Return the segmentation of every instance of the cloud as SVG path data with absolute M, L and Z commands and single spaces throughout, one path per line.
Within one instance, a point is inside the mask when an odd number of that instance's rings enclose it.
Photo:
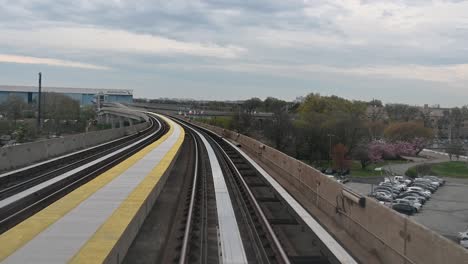
M 105 65 L 121 73 L 120 77 L 130 80 L 163 75 L 167 82 L 165 86 L 180 84 L 180 79 L 191 80 L 194 86 L 201 86 L 213 79 L 213 71 L 219 81 L 206 84 L 218 87 L 219 83 L 259 84 L 259 90 L 279 86 L 280 77 L 286 84 L 295 82 L 307 87 L 320 80 L 316 88 L 343 86 L 336 81 L 341 80 L 349 90 L 358 90 L 371 82 L 375 83 L 378 93 L 392 92 L 391 85 L 421 91 L 430 86 L 441 90 L 450 87 L 453 95 L 468 81 L 468 1 L 428 0 L 232 0 L 225 1 L 205 0 L 186 1 L 142 0 L 125 1 L 121 0 L 20 0 L 14 1 L 0 0 L 4 8 L 0 10 L 0 54 L 27 54 L 31 56 L 88 62 Z M 288 88 L 276 93 L 288 96 Z M 242 73 L 248 73 L 251 79 L 244 79 Z M 156 83 L 148 81 L 148 88 Z M 106 78 L 113 79 L 113 75 L 109 74 Z
M 42 58 L 26 56 L 12 55 L 4 54 L 0 54 L 0 62 L 5 63 L 31 64 L 38 64 L 54 66 L 66 67 L 79 68 L 97 70 L 109 70 L 110 68 L 103 66 L 85 63 L 57 59 L 47 58 Z
M 147 34 L 138 34 L 127 31 L 93 27 L 68 26 L 70 27 L 51 27 L 35 29 L 31 31 L 14 29 L 0 30 L 3 44 L 8 44 L 12 46 L 28 46 L 34 43 L 39 46 L 44 47 L 70 51 L 91 50 L 102 52 L 117 52 L 131 54 L 136 54 L 185 55 L 220 58 L 236 58 L 246 50 L 243 48 L 231 45 L 222 46 L 211 43 L 207 43 L 191 42 L 171 39 L 164 37 Z
M 468 81 L 468 64 L 457 64 L 453 65 L 409 65 L 387 66 L 360 67 L 351 69 L 346 69 L 342 71 L 343 73 L 364 76 L 381 76 L 389 78 L 406 79 L 412 79 L 417 80 L 439 82 L 462 87 L 464 86 L 464 82 Z
M 444 65 L 382 65 L 368 66 L 346 67 L 326 66 L 318 64 L 303 64 L 305 65 L 289 64 L 241 63 L 202 65 L 184 65 L 171 63 L 156 65 L 160 67 L 187 71 L 206 70 L 213 71 L 218 70 L 245 73 L 260 73 L 274 76 L 297 77 L 308 79 L 314 79 L 320 74 L 333 74 L 364 77 L 381 77 L 395 79 L 402 79 L 438 82 L 458 87 L 464 87 L 464 83 L 468 80 L 468 64 Z

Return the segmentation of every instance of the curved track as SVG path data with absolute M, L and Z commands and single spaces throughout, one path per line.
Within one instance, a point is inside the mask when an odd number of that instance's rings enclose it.
M 246 262 L 259 263 L 340 263 L 331 250 L 324 246 L 313 231 L 272 186 L 255 168 L 250 162 L 246 159 L 230 144 L 217 135 L 207 130 L 181 120 L 177 119 L 188 131 L 193 130 L 201 136 L 205 137 L 215 152 L 221 166 L 235 212 L 247 258 Z M 218 259 L 208 262 L 206 258 L 200 257 L 203 253 L 206 246 L 202 240 L 194 243 L 192 237 L 209 237 L 214 235 L 200 228 L 200 214 L 204 214 L 206 203 L 201 205 L 197 204 L 197 190 L 203 188 L 196 185 L 201 183 L 200 179 L 211 175 L 202 175 L 200 170 L 196 169 L 194 173 L 193 184 L 189 191 L 185 213 L 183 235 L 179 235 L 180 250 L 175 253 L 180 255 L 172 261 L 180 263 L 214 263 L 221 262 L 223 252 L 219 252 Z M 225 242 L 219 234 L 215 234 L 211 239 L 218 240 L 219 245 Z M 193 259 L 193 250 L 202 253 Z M 202 154 L 198 154 L 197 162 L 204 159 Z M 198 141 L 198 150 L 206 147 Z M 210 192 L 204 191 L 208 196 Z
M 107 170 L 129 157 L 154 141 L 166 133 L 168 129 L 167 124 L 155 117 L 151 117 L 151 126 L 143 131 L 133 135 L 88 149 L 87 151 L 83 151 L 52 160 L 50 164 L 42 163 L 38 166 L 33 166 L 25 170 L 19 170 L 17 175 L 10 173 L 6 175 L 10 180 L 5 182 L 16 182 L 0 191 L 3 195 L 0 201 L 0 233 L 4 232 L 36 212 L 47 206 Z M 29 179 L 24 176 L 28 170 L 34 170 L 33 174 Z M 59 165 L 63 161 L 66 165 Z

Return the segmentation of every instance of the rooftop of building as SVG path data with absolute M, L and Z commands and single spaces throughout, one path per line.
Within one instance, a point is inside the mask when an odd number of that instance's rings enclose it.
M 96 94 L 101 93 L 109 95 L 133 95 L 133 90 L 123 89 L 109 89 L 87 88 L 81 88 L 59 87 L 49 87 L 43 86 L 41 91 L 48 92 L 65 93 L 88 94 Z M 13 92 L 38 92 L 38 86 L 24 86 L 4 85 L 0 85 L 0 91 Z

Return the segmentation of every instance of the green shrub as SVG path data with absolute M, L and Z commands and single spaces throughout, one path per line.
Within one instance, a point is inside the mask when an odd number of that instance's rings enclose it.
M 411 178 L 416 178 L 417 176 L 416 166 L 414 167 L 412 167 L 406 171 L 405 175 Z

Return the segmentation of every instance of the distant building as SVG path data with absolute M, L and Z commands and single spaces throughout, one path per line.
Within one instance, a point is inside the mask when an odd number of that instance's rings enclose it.
M 371 121 L 384 121 L 389 119 L 389 117 L 383 106 L 372 105 L 368 105 L 366 109 L 366 114 L 367 118 Z
M 52 92 L 62 94 L 71 98 L 77 101 L 82 105 L 90 105 L 96 102 L 97 95 L 100 95 L 101 100 L 105 102 L 110 102 L 131 103 L 133 100 L 133 90 L 115 89 L 101 89 L 79 88 L 46 87 L 42 87 L 42 92 Z M 35 103 L 37 99 L 38 87 L 32 86 L 14 86 L 0 85 L 0 104 L 7 100 L 11 96 L 16 96 L 28 103 Z
M 299 96 L 295 98 L 293 102 L 296 103 L 303 103 L 305 101 L 306 97 L 302 96 Z

